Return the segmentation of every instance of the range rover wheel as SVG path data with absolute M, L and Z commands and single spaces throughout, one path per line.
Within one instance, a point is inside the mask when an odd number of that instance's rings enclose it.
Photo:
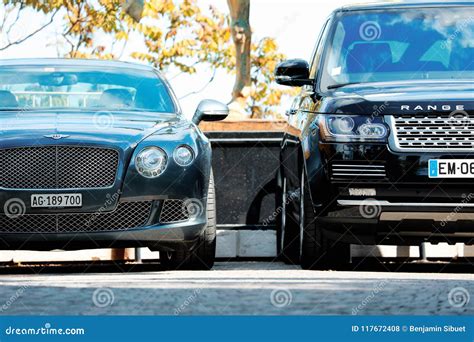
M 302 269 L 324 270 L 331 269 L 338 269 L 349 263 L 350 258 L 350 244 L 339 242 L 333 242 L 326 238 L 323 233 L 322 228 L 316 221 L 316 217 L 311 199 L 305 171 L 303 170 L 301 178 L 300 218 L 301 244 L 300 255 Z
M 211 172 L 207 200 L 207 225 L 198 241 L 192 249 L 186 248 L 180 248 L 172 252 L 164 252 L 160 253 L 160 261 L 163 268 L 167 270 L 209 270 L 213 267 L 214 263 L 216 248 L 216 213 L 215 190 L 214 180 L 212 170 Z
M 276 220 L 277 228 L 277 248 L 278 258 L 287 264 L 299 264 L 299 240 L 300 242 L 298 224 L 295 220 L 294 216 L 288 211 L 293 209 L 288 206 L 288 194 L 287 179 L 283 176 L 280 170 L 277 175 L 278 179 L 278 184 L 276 194 L 276 204 L 277 216 Z

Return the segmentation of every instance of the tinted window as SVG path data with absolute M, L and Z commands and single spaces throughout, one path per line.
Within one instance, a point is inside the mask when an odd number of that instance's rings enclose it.
M 72 67 L 41 66 L 37 67 L 14 67 L 6 66 L 0 68 L 0 109 L 68 109 L 101 110 L 132 110 L 172 113 L 176 112 L 174 104 L 166 84 L 153 71 L 144 71 L 124 68 L 120 68 Z
M 368 82 L 429 79 L 465 79 L 472 80 L 474 76 L 474 7 L 448 7 L 446 8 L 417 8 L 400 10 L 352 12 L 341 13 L 337 17 L 330 41 L 326 49 L 323 76 L 323 87 L 350 82 Z

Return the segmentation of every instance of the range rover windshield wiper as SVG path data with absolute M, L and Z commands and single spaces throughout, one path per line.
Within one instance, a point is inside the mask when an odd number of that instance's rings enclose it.
M 349 83 L 344 83 L 331 85 L 326 88 L 328 89 L 335 89 L 350 85 L 360 84 L 360 82 L 347 82 Z

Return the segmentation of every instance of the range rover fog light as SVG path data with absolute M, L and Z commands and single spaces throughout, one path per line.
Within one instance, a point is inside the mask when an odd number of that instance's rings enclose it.
M 144 177 L 149 178 L 153 178 L 157 177 L 161 175 L 165 169 L 167 164 L 167 156 L 165 152 L 160 148 L 151 146 L 153 147 L 147 147 L 140 151 L 136 157 L 135 162 L 136 168 L 139 173 Z
M 185 166 L 189 166 L 194 160 L 194 153 L 191 147 L 184 145 L 176 148 L 173 154 L 174 161 L 180 166 L 185 167 Z
M 385 126 L 381 124 L 374 124 L 370 123 L 372 124 L 364 124 L 359 127 L 358 130 L 361 137 L 372 138 L 382 138 L 386 137 L 387 133 L 387 130 Z

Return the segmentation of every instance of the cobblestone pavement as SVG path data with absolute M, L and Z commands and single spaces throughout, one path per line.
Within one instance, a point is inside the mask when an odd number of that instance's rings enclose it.
M 37 315 L 117 315 L 180 315 L 201 314 L 224 315 L 289 314 L 293 315 L 342 314 L 372 315 L 376 314 L 459 315 L 474 315 L 474 277 L 472 273 L 451 274 L 444 273 L 356 272 L 328 272 L 306 271 L 279 263 L 253 262 L 217 263 L 212 272 L 179 272 L 151 271 L 119 273 L 89 271 L 84 273 L 14 274 L 10 272 L 0 274 L 0 312 L 4 315 L 32 314 Z

